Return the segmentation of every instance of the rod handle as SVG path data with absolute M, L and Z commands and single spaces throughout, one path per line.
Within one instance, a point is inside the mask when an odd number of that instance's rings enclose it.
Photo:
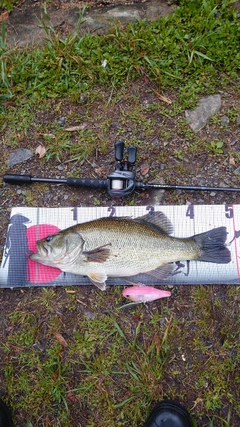
M 81 178 L 67 178 L 66 182 L 67 184 L 68 185 L 74 187 L 82 187 L 100 189 L 107 189 L 108 187 L 108 181 L 110 180 L 105 179 L 101 179 Z
M 3 180 L 5 183 L 12 184 L 27 184 L 31 183 L 32 177 L 31 179 L 31 175 L 26 175 L 10 174 L 6 174 L 3 176 Z

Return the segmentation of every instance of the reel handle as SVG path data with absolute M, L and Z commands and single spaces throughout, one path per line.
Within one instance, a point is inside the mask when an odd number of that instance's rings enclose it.
M 124 147 L 124 143 L 121 141 L 116 141 L 115 144 L 115 160 L 119 162 L 121 162 L 123 159 Z

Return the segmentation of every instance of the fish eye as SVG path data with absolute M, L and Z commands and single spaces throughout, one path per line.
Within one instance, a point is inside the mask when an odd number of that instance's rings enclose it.
M 50 242 L 53 238 L 53 237 L 54 236 L 50 235 L 45 238 L 46 242 Z

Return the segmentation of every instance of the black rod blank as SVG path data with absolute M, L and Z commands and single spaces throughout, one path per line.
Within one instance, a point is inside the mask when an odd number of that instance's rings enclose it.
M 42 182 L 54 184 L 65 184 L 69 186 L 78 187 L 85 187 L 99 189 L 105 189 L 109 190 L 111 188 L 111 184 L 110 179 L 101 179 L 79 178 L 71 178 L 61 179 L 33 177 L 30 175 L 5 174 L 3 178 L 5 183 L 18 185 L 21 184 L 28 184 L 38 182 Z M 161 184 L 147 183 L 135 181 L 134 183 L 133 190 L 135 189 L 144 190 L 148 189 L 171 190 L 197 191 L 232 192 L 240 192 L 240 188 L 228 187 L 197 186 L 183 185 L 175 185 Z

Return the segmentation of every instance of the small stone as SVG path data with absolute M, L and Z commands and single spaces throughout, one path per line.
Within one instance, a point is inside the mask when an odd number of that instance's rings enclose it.
M 236 119 L 237 126 L 238 124 L 240 127 L 240 117 L 239 115 Z
M 84 105 L 85 104 L 87 103 L 88 99 L 87 95 L 85 93 L 81 93 L 79 99 L 80 104 Z
M 95 318 L 95 315 L 93 311 L 89 309 L 84 309 L 83 312 L 84 316 L 89 319 L 92 320 L 96 319 Z
M 233 138 L 230 143 L 231 146 L 233 146 L 238 142 L 238 138 Z
M 227 116 L 223 116 L 221 120 L 221 125 L 224 126 L 228 126 L 230 121 L 228 117 Z
M 60 117 L 59 121 L 58 122 L 59 125 L 63 127 L 64 126 L 65 126 L 66 119 L 64 118 L 66 117 Z
M 206 97 L 205 97 L 198 101 L 197 108 L 194 110 L 187 110 L 185 111 L 185 115 L 188 121 L 189 125 L 193 131 L 198 131 L 202 129 L 207 123 L 209 118 L 213 115 L 217 113 L 219 111 L 221 104 L 221 96 L 218 94 L 210 96 Z
M 160 322 L 161 327 L 164 327 L 166 324 L 166 319 L 165 318 L 161 318 L 159 322 Z
M 240 173 L 240 166 L 233 171 L 233 172 L 235 175 L 239 175 Z
M 113 122 L 112 125 L 113 130 L 114 129 L 118 129 L 119 127 L 119 123 L 117 122 Z

